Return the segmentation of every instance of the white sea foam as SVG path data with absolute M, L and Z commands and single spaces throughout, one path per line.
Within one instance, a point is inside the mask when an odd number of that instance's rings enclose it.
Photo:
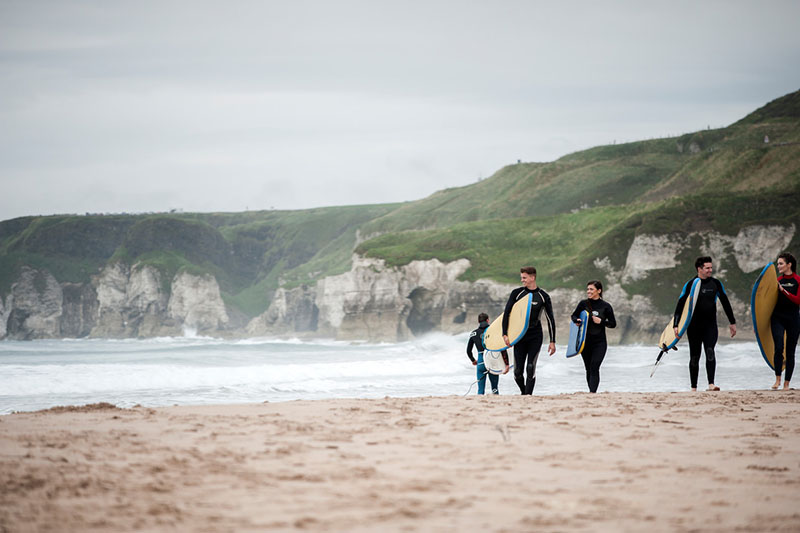
M 26 342 L 0 341 L 0 414 L 63 405 L 74 405 L 106 401 L 120 406 L 259 402 L 303 399 L 466 394 L 477 373 L 465 355 L 466 334 L 454 336 L 435 334 L 406 343 L 374 345 L 327 340 L 304 341 L 268 339 L 227 340 L 204 337 L 182 337 L 135 340 L 47 340 Z M 658 350 L 649 346 L 611 346 L 602 367 L 600 391 L 679 391 L 688 389 L 688 348 L 682 344 L 679 350 L 668 353 L 652 379 L 649 375 Z M 727 389 L 765 388 L 774 379 L 754 343 L 732 343 L 717 345 L 717 384 Z M 558 346 L 557 355 L 548 358 L 545 346 L 539 357 L 535 394 L 554 394 L 586 391 L 585 373 L 581 356 L 564 359 L 565 346 Z M 516 394 L 518 390 L 511 373 L 500 377 L 500 394 Z M 704 360 L 700 361 L 700 387 L 706 386 Z

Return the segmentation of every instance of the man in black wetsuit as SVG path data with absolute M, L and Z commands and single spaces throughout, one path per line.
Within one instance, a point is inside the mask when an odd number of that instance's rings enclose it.
M 548 352 L 551 357 L 555 352 L 555 323 L 550 296 L 536 285 L 536 269 L 532 267 L 524 267 L 519 270 L 523 286 L 513 290 L 510 295 L 503 314 L 503 339 L 506 345 L 510 347 L 510 341 L 508 336 L 509 318 L 512 307 L 519 300 L 532 293 L 531 313 L 527 330 L 519 341 L 514 345 L 514 377 L 522 395 L 531 395 L 535 385 L 536 371 L 536 366 L 540 349 L 543 341 L 543 334 L 541 324 L 541 316 L 544 311 L 550 339 Z M 527 376 L 526 380 L 523 371 Z
M 718 340 L 717 313 L 716 302 L 718 298 L 730 323 L 729 329 L 732 338 L 736 333 L 735 318 L 728 298 L 721 282 L 712 276 L 713 265 L 711 257 L 703 256 L 696 259 L 695 266 L 698 274 L 686 283 L 676 306 L 673 323 L 675 335 L 678 338 L 678 326 L 684 305 L 689 295 L 691 285 L 696 278 L 700 279 L 699 293 L 687 332 L 690 351 L 690 359 L 689 366 L 692 391 L 696 391 L 699 372 L 699 363 L 702 347 L 705 352 L 708 390 L 715 391 L 721 390 L 714 383 L 716 366 L 715 355 L 715 346 Z

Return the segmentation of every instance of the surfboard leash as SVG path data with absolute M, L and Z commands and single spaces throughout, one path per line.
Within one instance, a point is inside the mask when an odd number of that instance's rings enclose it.
M 661 350 L 658 355 L 652 370 L 650 374 L 650 377 L 654 377 L 653 376 L 657 367 L 661 361 L 664 354 L 665 355 L 669 350 L 670 349 L 665 347 L 667 346 L 661 345 Z M 677 351 L 677 346 L 673 346 L 671 349 Z
M 489 372 L 487 369 L 481 376 L 480 378 L 479 378 L 471 384 L 468 390 L 463 396 L 467 396 L 470 392 L 473 386 L 476 384 L 488 374 Z

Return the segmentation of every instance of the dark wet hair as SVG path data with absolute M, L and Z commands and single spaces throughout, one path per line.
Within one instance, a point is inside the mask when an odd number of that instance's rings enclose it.
M 599 292 L 600 290 L 600 299 L 604 298 L 602 294 L 603 290 L 603 286 L 601 281 L 597 280 L 591 280 L 586 283 L 587 287 L 590 285 L 594 286 Z
M 777 259 L 783 259 L 790 264 L 791 270 L 792 272 L 796 272 L 796 268 L 797 262 L 795 258 L 790 252 L 785 252 L 778 255 Z
M 488 321 L 489 317 L 488 314 L 484 313 L 480 313 L 478 316 L 478 321 L 481 322 Z
M 709 256 L 701 256 L 696 259 L 695 264 L 695 268 L 700 268 L 706 263 L 713 263 L 712 258 Z
M 535 267 L 529 266 L 525 266 L 527 267 L 523 267 L 520 269 L 520 273 L 527 273 L 525 274 L 536 276 L 537 272 Z

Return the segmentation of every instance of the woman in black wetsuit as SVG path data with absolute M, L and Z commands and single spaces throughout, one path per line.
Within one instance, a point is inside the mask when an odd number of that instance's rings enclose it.
M 598 389 L 600 378 L 600 367 L 607 351 L 606 328 L 616 328 L 616 323 L 612 307 L 609 303 L 602 299 L 603 285 L 598 279 L 587 282 L 587 299 L 580 301 L 571 317 L 573 323 L 580 324 L 580 312 L 585 309 L 589 316 L 589 321 L 584 348 L 581 353 L 586 370 L 586 377 L 590 392 L 595 393 Z
M 786 252 L 779 255 L 776 261 L 776 265 L 779 275 L 778 280 L 779 292 L 777 301 L 771 317 L 771 330 L 775 349 L 774 354 L 774 365 L 776 380 L 771 389 L 776 390 L 781 386 L 781 375 L 784 364 L 784 335 L 785 339 L 786 365 L 784 380 L 784 390 L 788 390 L 795 365 L 795 352 L 800 332 L 800 316 L 797 312 L 800 308 L 800 277 L 796 272 L 797 261 L 792 254 Z

